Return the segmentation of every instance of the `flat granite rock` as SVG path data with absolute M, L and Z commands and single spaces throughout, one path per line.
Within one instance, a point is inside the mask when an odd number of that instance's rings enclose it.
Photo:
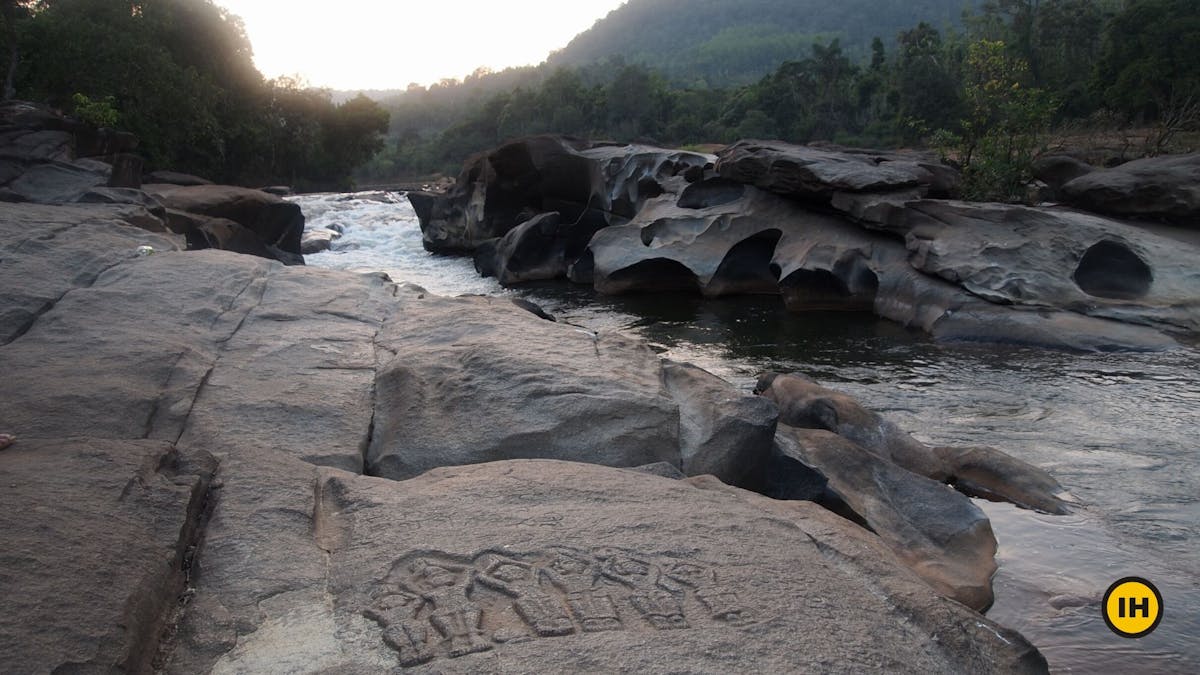
M 176 608 L 185 583 L 185 565 L 198 536 L 198 527 L 216 462 L 204 451 L 182 452 L 163 442 L 78 439 L 65 440 L 22 438 L 0 454 L 0 530 L 3 534 L 0 568 L 0 671 L 15 673 L 149 672 L 163 628 Z
M 222 536 L 275 511 L 269 502 L 252 509 L 250 492 L 217 507 L 222 546 L 204 549 L 196 596 L 167 671 L 375 673 L 397 671 L 452 673 L 621 672 L 1044 672 L 1045 659 L 1019 635 L 931 592 L 869 535 L 813 504 L 777 502 L 706 479 L 676 481 L 624 470 L 555 461 L 523 460 L 435 470 L 418 478 L 398 483 L 329 469 L 318 469 L 315 482 L 297 474 L 292 494 L 309 485 L 309 517 L 274 518 L 277 536 L 303 560 L 320 554 L 322 583 L 288 591 L 287 549 L 255 554 L 253 527 L 230 539 Z M 244 579 L 273 590 L 256 598 L 229 588 L 229 579 Z M 253 601 L 248 623 L 233 618 Z M 223 636 L 201 630 L 214 625 L 226 627 Z

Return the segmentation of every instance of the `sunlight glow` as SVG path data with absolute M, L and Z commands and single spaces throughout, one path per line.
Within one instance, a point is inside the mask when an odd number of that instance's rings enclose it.
M 481 66 L 497 71 L 506 67 L 537 64 L 619 5 L 624 0 L 460 0 L 450 3 L 373 0 L 351 0 L 281 3 L 276 0 L 213 0 L 218 5 L 241 17 L 253 46 L 257 66 L 264 76 L 299 75 L 312 85 L 340 89 L 401 89 L 413 82 L 425 85 L 447 78 L 461 78 Z

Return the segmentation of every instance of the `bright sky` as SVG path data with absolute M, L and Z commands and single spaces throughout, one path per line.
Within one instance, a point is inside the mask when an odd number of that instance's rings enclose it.
M 300 74 L 310 85 L 340 89 L 401 89 L 413 82 L 426 85 L 448 77 L 460 79 L 482 65 L 497 71 L 510 66 L 537 65 L 553 50 L 562 48 L 572 39 L 625 0 L 368 0 L 300 1 L 284 3 L 277 0 L 213 0 L 243 19 L 259 70 L 267 77 Z

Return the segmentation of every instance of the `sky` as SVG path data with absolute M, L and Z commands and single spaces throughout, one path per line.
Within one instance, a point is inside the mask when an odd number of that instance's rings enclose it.
M 460 79 L 482 65 L 496 71 L 506 67 L 538 64 L 625 0 L 431 0 L 339 0 L 318 2 L 310 0 L 282 3 L 277 0 L 213 0 L 243 20 L 255 54 L 255 63 L 266 78 L 299 74 L 309 85 L 344 90 L 369 89 L 404 89 L 411 83 L 427 85 L 445 78 Z

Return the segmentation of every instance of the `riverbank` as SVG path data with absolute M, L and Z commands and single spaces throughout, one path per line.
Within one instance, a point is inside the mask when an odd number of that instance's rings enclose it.
M 619 333 L 593 336 L 536 317 L 505 300 L 441 299 L 382 278 L 297 267 L 221 251 L 185 252 L 179 240 L 132 226 L 145 212 L 121 207 L 10 206 L 3 211 L 5 287 L 25 304 L 52 298 L 29 326 L 0 348 L 7 380 L 0 399 L 14 444 L 0 454 L 7 553 L 4 662 L 28 670 L 74 665 L 185 672 L 294 668 L 365 672 L 402 665 L 478 672 L 543 662 L 571 668 L 600 663 L 625 671 L 683 662 L 696 672 L 734 668 L 863 667 L 944 671 L 1037 669 L 1041 658 L 1018 635 L 936 595 L 874 537 L 813 504 L 775 502 L 705 479 L 683 482 L 599 466 L 510 460 L 532 454 L 627 466 L 663 462 L 675 470 L 713 459 L 715 421 L 773 407 L 698 372 L 663 390 L 663 361 Z M 439 464 L 509 460 L 423 474 Z M 543 583 L 540 570 L 585 576 Z M 454 459 L 446 454 L 468 450 L 478 456 Z

